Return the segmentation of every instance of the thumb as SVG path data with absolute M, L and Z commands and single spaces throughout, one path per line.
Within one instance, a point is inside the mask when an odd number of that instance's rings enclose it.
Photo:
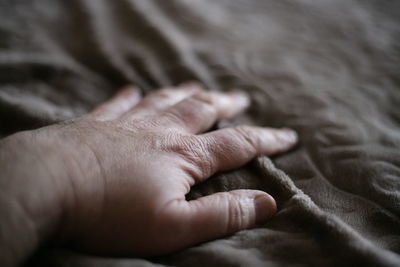
M 197 199 L 189 202 L 189 213 L 186 222 L 191 230 L 190 243 L 195 244 L 227 235 L 243 229 L 253 227 L 257 224 L 261 224 L 273 216 L 276 211 L 276 204 L 274 199 L 268 194 L 262 191 L 254 190 L 235 190 L 228 192 L 218 193 Z

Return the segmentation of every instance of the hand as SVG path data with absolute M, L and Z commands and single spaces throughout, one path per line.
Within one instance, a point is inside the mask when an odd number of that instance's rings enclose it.
M 160 90 L 147 96 L 141 101 L 138 89 L 125 89 L 89 114 L 71 121 L 18 135 L 13 138 L 28 139 L 32 142 L 22 142 L 28 147 L 40 147 L 39 151 L 51 182 L 52 192 L 60 192 L 53 202 L 62 212 L 48 212 L 57 215 L 57 224 L 52 233 L 53 239 L 62 240 L 71 246 L 80 250 L 104 254 L 142 256 L 154 255 L 172 252 L 189 246 L 230 234 L 266 221 L 276 212 L 275 200 L 264 191 L 250 190 L 238 190 L 215 194 L 190 201 L 184 199 L 192 186 L 203 181 L 215 173 L 240 167 L 258 155 L 272 155 L 290 149 L 297 141 L 296 135 L 292 130 L 242 126 L 203 133 L 218 120 L 232 117 L 245 109 L 250 101 L 245 94 L 237 92 L 226 93 L 208 92 L 196 85 L 188 84 L 177 88 Z

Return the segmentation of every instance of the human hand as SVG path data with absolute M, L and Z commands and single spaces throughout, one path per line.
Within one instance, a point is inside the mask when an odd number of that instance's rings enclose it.
M 258 155 L 271 155 L 286 151 L 297 142 L 296 134 L 292 130 L 242 126 L 203 133 L 218 120 L 232 117 L 245 109 L 250 101 L 245 94 L 237 92 L 226 93 L 208 92 L 193 84 L 186 84 L 177 88 L 161 90 L 146 96 L 142 101 L 138 90 L 130 89 L 122 91 L 87 115 L 64 123 L 21 134 L 16 138 L 34 140 L 33 142 L 23 142 L 27 147 L 40 146 L 42 162 L 51 178 L 48 187 L 57 188 L 59 197 L 53 197 L 54 207 L 60 208 L 62 212 L 47 212 L 47 214 L 57 214 L 57 219 L 52 219 L 58 226 L 53 228 L 51 235 L 56 242 L 60 240 L 72 247 L 84 251 L 115 255 L 149 256 L 173 252 L 198 243 L 224 236 L 266 221 L 276 212 L 275 200 L 265 192 L 256 190 L 238 190 L 214 194 L 187 202 L 185 196 L 192 186 L 205 180 L 214 173 L 240 167 Z M 46 213 L 41 206 L 41 213 L 34 209 L 31 214 Z

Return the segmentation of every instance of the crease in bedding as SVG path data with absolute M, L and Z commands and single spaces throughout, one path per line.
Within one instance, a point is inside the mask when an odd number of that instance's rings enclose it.
M 0 136 L 59 122 L 83 114 L 127 84 L 135 84 L 145 92 L 191 80 L 199 80 L 211 90 L 238 88 L 249 92 L 253 104 L 246 113 L 232 121 L 218 123 L 217 128 L 243 123 L 252 125 L 293 128 L 299 133 L 300 144 L 290 153 L 272 158 L 261 157 L 238 170 L 218 174 L 194 188 L 187 197 L 193 199 L 217 192 L 245 188 L 266 190 L 277 200 L 278 214 L 262 227 L 241 231 L 231 236 L 201 244 L 173 254 L 148 259 L 130 258 L 110 258 L 84 254 L 61 248 L 46 248 L 38 251 L 26 265 L 35 266 L 248 266 L 400 266 L 400 2 L 395 0 L 275 1 L 240 0 L 113 0 L 42 0 L 32 1 L 0 0 Z

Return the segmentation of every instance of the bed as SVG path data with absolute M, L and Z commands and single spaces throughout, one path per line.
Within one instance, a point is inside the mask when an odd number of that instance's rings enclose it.
M 244 188 L 265 190 L 277 199 L 278 212 L 274 218 L 264 225 L 171 254 L 153 258 L 112 258 L 90 255 L 62 248 L 43 247 L 27 262 L 27 266 L 87 266 L 91 267 L 162 266 L 400 266 L 400 1 L 344 0 L 327 1 L 291 0 L 274 1 L 246 0 L 113 0 L 38 0 L 34 1 L 0 0 L 0 132 L 1 136 L 58 122 L 84 114 L 129 83 L 139 86 L 145 94 L 157 89 L 192 80 L 200 81 L 210 90 L 225 90 L 236 88 L 247 91 L 252 99 L 252 105 L 246 113 L 233 120 L 220 122 L 216 127 L 224 127 L 241 123 L 264 126 L 294 128 L 300 135 L 300 144 L 289 153 L 271 158 L 259 157 L 241 169 L 216 175 L 204 183 L 193 188 L 187 197 L 193 199 L 216 192 Z

